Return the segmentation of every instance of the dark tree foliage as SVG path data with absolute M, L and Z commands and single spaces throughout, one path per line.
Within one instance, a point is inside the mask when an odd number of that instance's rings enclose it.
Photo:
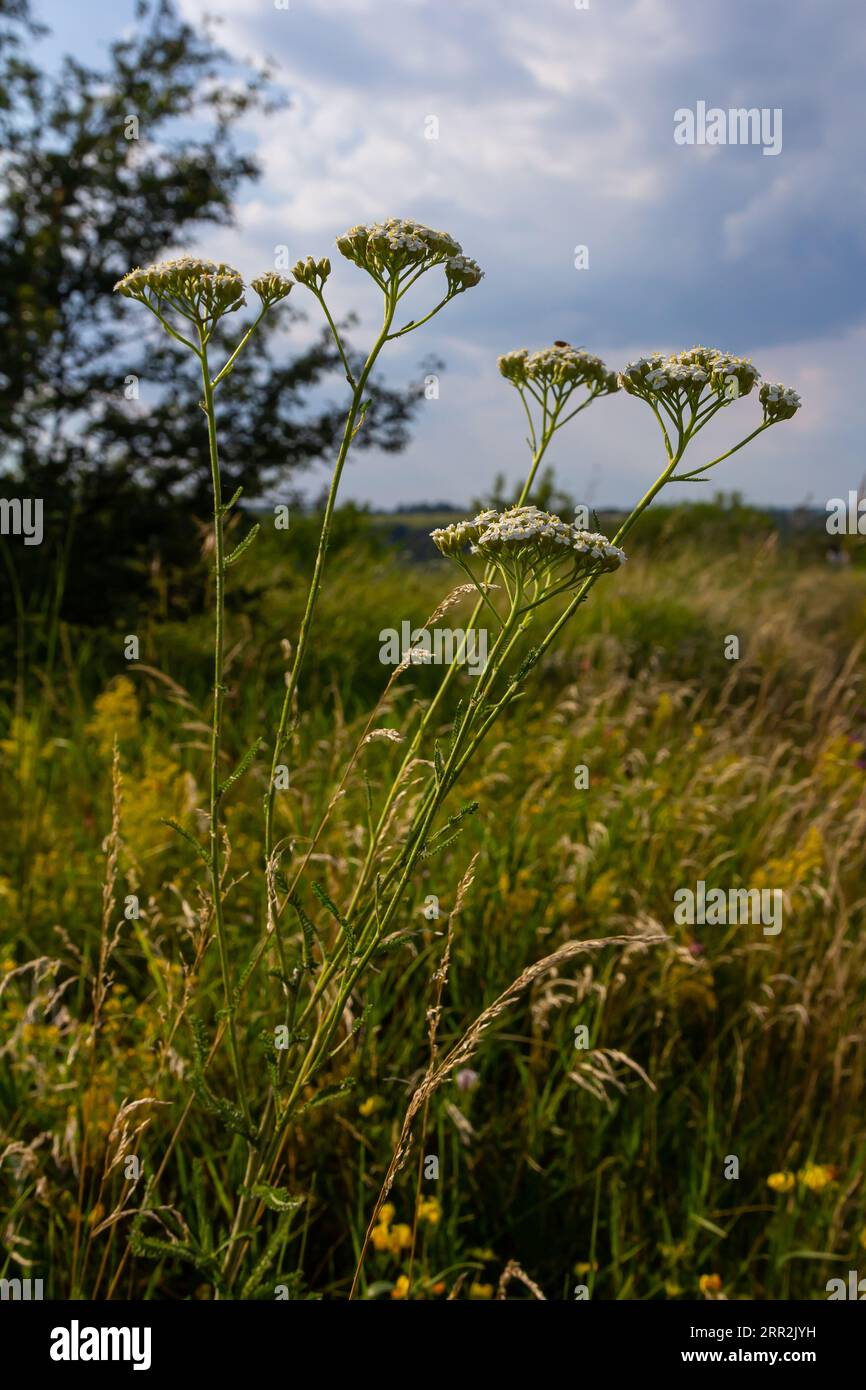
M 58 72 L 46 73 L 28 55 L 39 35 L 26 0 L 0 0 L 0 452 L 1 494 L 43 498 L 47 538 L 39 548 L 3 539 L 9 586 L 0 586 L 4 617 L 14 590 L 29 610 L 41 608 L 64 566 L 63 616 L 74 622 L 102 621 L 140 585 L 142 570 L 157 557 L 169 566 L 189 551 L 192 516 L 208 516 L 208 471 L 196 365 L 111 290 L 129 267 L 158 259 L 176 246 L 194 247 L 203 224 L 229 224 L 239 186 L 259 175 L 256 163 L 236 148 L 234 128 L 244 113 L 271 100 L 270 74 L 233 66 L 210 38 L 182 21 L 170 0 L 140 0 L 133 34 L 112 44 L 103 71 L 66 58 Z M 289 358 L 285 331 L 299 316 L 294 299 L 273 314 L 242 356 L 223 392 L 222 449 L 228 494 L 241 484 L 249 501 L 270 488 L 289 501 L 292 474 L 332 454 L 340 427 L 341 407 L 323 404 L 323 385 L 340 364 L 326 336 Z M 397 393 L 374 387 L 358 447 L 402 448 L 418 389 Z M 140 400 L 127 400 L 130 377 L 140 380 Z M 228 321 L 234 334 L 241 331 L 240 316 Z M 138 139 L 131 138 L 130 116 L 136 116 Z

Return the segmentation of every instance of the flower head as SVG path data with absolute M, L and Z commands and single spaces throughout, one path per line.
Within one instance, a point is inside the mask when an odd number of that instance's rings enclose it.
M 790 1191 L 794 1188 L 796 1180 L 793 1173 L 785 1171 L 786 1172 L 777 1172 L 768 1176 L 767 1181 L 767 1185 L 774 1191 L 781 1193 L 786 1193 Z
M 838 1171 L 832 1165 L 823 1165 L 808 1163 L 797 1175 L 800 1181 L 807 1189 L 813 1192 L 820 1192 L 824 1190 L 834 1182 Z
M 430 533 L 434 543 L 443 555 L 454 556 L 461 553 L 468 544 L 475 544 L 485 529 L 498 518 L 499 513 L 494 510 L 488 510 L 478 514 L 474 519 L 450 524 L 443 528 L 436 528 Z
M 329 258 L 323 257 L 317 263 L 311 255 L 304 260 L 299 260 L 293 268 L 293 273 L 295 280 L 316 292 L 320 291 L 324 285 L 331 272 L 331 264 Z
M 483 273 L 474 261 L 464 255 L 460 243 L 446 232 L 434 230 L 414 220 L 390 218 L 381 223 L 354 226 L 335 241 L 342 255 L 369 273 L 381 284 L 387 280 L 397 279 L 406 272 L 422 272 L 441 263 L 445 266 L 449 295 L 456 294 L 479 283 Z
M 705 393 L 715 394 L 719 405 L 749 394 L 761 375 L 749 360 L 709 348 L 698 346 L 669 356 L 657 351 L 628 364 L 619 375 L 619 383 L 627 393 L 651 401 L 658 398 L 675 407 L 687 405 L 694 409 L 702 399 L 709 399 Z
M 392 1255 L 399 1255 L 403 1250 L 411 1248 L 412 1243 L 412 1229 L 407 1223 L 401 1223 L 390 1226 L 388 1247 Z
M 523 348 L 505 353 L 498 358 L 498 365 L 501 375 L 517 386 L 525 385 L 527 380 L 526 363 L 529 356 L 529 349 Z
M 572 390 L 581 385 L 597 394 L 609 394 L 619 389 L 617 374 L 608 369 L 602 359 L 581 348 L 576 348 L 564 342 L 556 342 L 551 346 L 531 353 L 526 349 L 518 349 L 502 355 L 498 360 L 500 374 L 519 388 L 533 381 L 543 390 L 553 388 Z
M 722 1281 L 720 1275 L 716 1273 L 702 1274 L 699 1279 L 699 1291 L 705 1295 L 711 1295 L 720 1293 L 722 1289 Z
M 251 287 L 260 299 L 264 308 L 268 308 L 272 305 L 287 297 L 293 286 L 293 281 L 286 277 L 274 271 L 267 271 L 251 280 Z
M 447 258 L 444 264 L 449 290 L 454 293 L 477 285 L 483 277 L 483 273 L 478 266 L 477 262 L 461 253 Z
M 761 388 L 759 394 L 759 401 L 763 407 L 765 420 L 770 421 L 778 421 L 792 418 L 800 408 L 802 403 L 798 393 L 780 383 L 771 384 L 766 382 Z
M 457 523 L 430 533 L 435 545 L 445 555 L 456 556 L 468 542 L 473 553 L 513 574 L 519 572 L 536 579 L 556 569 L 558 582 L 573 583 L 590 572 L 617 569 L 625 560 L 624 552 L 602 535 L 586 531 L 534 506 L 529 505 L 510 508 L 500 513 L 481 513 L 471 521 Z
M 438 1198 L 434 1197 L 422 1197 L 418 1200 L 417 1215 L 419 1221 L 426 1222 L 431 1225 L 438 1225 L 441 1219 L 441 1206 Z
M 115 285 L 115 291 L 129 298 L 137 300 L 161 316 L 164 308 L 173 308 L 192 317 L 203 326 L 211 326 L 221 317 L 245 305 L 243 277 L 233 267 L 202 258 L 187 256 L 132 270 Z

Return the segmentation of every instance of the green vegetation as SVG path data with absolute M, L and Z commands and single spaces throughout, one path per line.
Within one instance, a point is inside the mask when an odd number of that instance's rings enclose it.
M 360 1291 L 386 1297 L 404 1292 L 416 1195 L 422 1194 L 413 1265 L 413 1297 L 444 1297 L 462 1272 L 461 1297 L 488 1297 L 512 1258 L 549 1298 L 569 1298 L 579 1282 L 599 1298 L 695 1298 L 701 1276 L 717 1275 L 728 1298 L 824 1298 L 826 1280 L 855 1266 L 865 1230 L 863 846 L 865 825 L 864 573 L 806 558 L 753 516 L 730 544 L 728 516 L 719 508 L 716 544 L 644 543 L 620 575 L 601 582 L 486 747 L 460 794 L 480 804 L 456 841 L 419 867 L 390 943 L 346 1021 L 351 1037 L 316 1083 L 316 1104 L 291 1125 L 279 1186 L 304 1201 L 293 1211 L 266 1210 L 256 1252 L 273 1243 L 268 1271 L 246 1296 L 345 1297 L 410 1096 L 429 1064 L 426 1020 L 458 885 L 478 855 L 453 932 L 437 1042 L 440 1057 L 527 966 L 567 943 L 664 931 L 664 943 L 593 948 L 532 981 L 484 1033 L 460 1083 L 451 1077 L 429 1097 L 423 1153 L 439 1156 L 439 1181 L 419 1180 L 417 1143 L 374 1227 Z M 0 1101 L 3 1274 L 43 1277 L 46 1296 L 212 1297 L 246 1162 L 223 1097 L 233 1093 L 228 1050 L 219 1051 L 203 1088 L 195 1060 L 213 1039 L 223 998 L 216 947 L 199 928 L 203 868 L 166 817 L 201 835 L 208 757 L 206 715 L 212 634 L 207 614 L 170 617 L 172 595 L 157 584 L 148 601 L 138 663 L 123 660 L 124 629 L 29 628 L 0 733 L 0 915 L 4 930 Z M 421 626 L 452 582 L 444 561 L 411 565 L 351 512 L 340 514 L 311 646 L 304 707 L 293 737 L 291 790 L 277 801 L 278 830 L 299 858 L 390 672 L 378 663 L 379 631 L 406 618 Z M 232 575 L 226 678 L 226 774 L 276 722 L 283 679 L 279 639 L 298 630 L 309 572 L 298 530 L 266 538 L 256 563 Z M 224 811 L 231 858 L 225 910 L 231 952 L 239 970 L 257 942 L 262 911 L 259 854 L 265 756 L 236 785 Z M 316 875 L 328 897 L 342 903 L 365 847 L 368 796 L 389 783 L 401 749 L 379 738 L 367 744 L 334 811 Z M 782 887 L 787 910 L 779 937 L 764 936 L 759 926 L 675 927 L 672 894 L 703 876 L 709 884 Z M 254 1112 L 268 1096 L 274 981 L 257 974 L 240 1023 L 244 1076 Z M 435 669 L 411 666 L 395 684 L 379 726 L 399 730 L 436 684 Z M 112 832 L 111 763 L 116 738 L 122 783 L 118 823 Z M 741 660 L 724 660 L 727 634 L 740 635 Z M 442 727 L 470 682 L 461 670 Z M 726 1155 L 739 1156 L 739 1180 L 724 1179 Z M 137 1185 L 123 1174 L 131 1154 L 142 1161 Z M 667 539 L 684 514 L 655 518 Z M 574 788 L 576 765 L 590 767 L 589 789 Z M 141 902 L 138 920 L 123 918 L 130 894 Z M 320 926 L 323 909 L 310 894 L 305 910 Z M 588 1028 L 589 1049 L 574 1047 L 579 1026 Z M 441 919 L 424 915 L 435 894 Z

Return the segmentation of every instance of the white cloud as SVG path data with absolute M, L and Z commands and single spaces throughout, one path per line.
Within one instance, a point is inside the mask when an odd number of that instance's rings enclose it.
M 862 294 L 866 195 L 849 173 L 863 139 L 856 5 L 843 0 L 828 13 L 804 0 L 766 0 L 764 7 L 694 5 L 693 0 L 640 0 L 577 11 L 569 2 L 528 6 L 521 0 L 291 0 L 290 11 L 277 11 L 261 0 L 181 0 L 185 14 L 196 21 L 218 3 L 229 49 L 275 58 L 292 103 L 290 109 L 248 121 L 264 177 L 241 204 L 237 230 L 209 229 L 206 249 L 235 257 L 245 269 L 267 263 L 277 244 L 288 243 L 292 256 L 331 251 L 335 234 L 356 221 L 407 214 L 449 229 L 488 270 L 487 279 L 417 335 L 403 339 L 384 370 L 405 375 L 425 352 L 438 351 L 448 362 L 441 399 L 422 412 L 416 440 L 406 458 L 365 459 L 349 473 L 348 490 L 383 501 L 482 491 L 502 457 L 519 475 L 521 425 L 505 407 L 494 358 L 504 348 L 562 335 L 622 362 L 639 336 L 646 347 L 679 334 L 678 346 L 720 335 L 722 347 L 753 354 L 764 371 L 801 388 L 807 406 L 791 428 L 772 431 L 729 465 L 720 481 L 768 499 L 793 501 L 861 468 L 851 416 L 863 423 L 852 364 L 862 359 L 866 305 Z M 722 106 L 784 106 L 784 149 L 775 160 L 756 149 L 677 148 L 673 141 L 673 112 L 700 99 Z M 642 480 L 648 425 L 630 401 L 601 402 L 578 422 L 578 433 L 601 474 L 600 501 L 626 500 Z M 336 311 L 361 310 L 360 342 L 374 327 L 379 309 L 365 279 L 336 258 L 332 290 Z M 590 271 L 573 270 L 573 247 L 580 242 L 590 247 Z M 424 120 L 439 117 L 440 139 L 424 139 Z

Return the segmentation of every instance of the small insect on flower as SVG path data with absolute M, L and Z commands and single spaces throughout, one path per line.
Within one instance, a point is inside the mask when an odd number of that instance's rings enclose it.
M 556 340 L 553 345 L 530 353 L 527 349 L 518 349 L 501 355 L 498 360 L 500 374 L 519 388 L 532 382 L 543 392 L 553 390 L 566 396 L 577 387 L 584 386 L 595 395 L 611 394 L 619 389 L 617 374 L 609 370 L 602 359 L 582 348 L 576 348 L 562 340 Z

